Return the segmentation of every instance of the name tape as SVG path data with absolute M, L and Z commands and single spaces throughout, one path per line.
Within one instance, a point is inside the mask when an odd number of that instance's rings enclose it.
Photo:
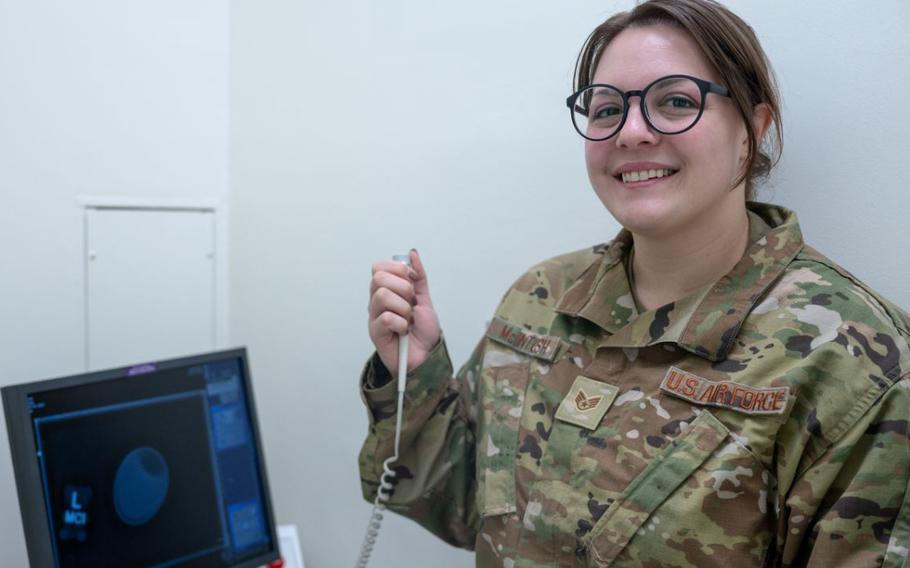
M 499 318 L 495 318 L 488 328 L 487 335 L 490 339 L 509 346 L 523 353 L 552 362 L 555 358 L 560 342 L 559 337 L 536 334 L 524 328 L 510 323 Z
M 659 388 L 669 394 L 697 404 L 726 408 L 748 414 L 782 414 L 786 408 L 790 391 L 789 387 L 755 388 L 732 381 L 713 381 L 674 367 L 670 367 Z

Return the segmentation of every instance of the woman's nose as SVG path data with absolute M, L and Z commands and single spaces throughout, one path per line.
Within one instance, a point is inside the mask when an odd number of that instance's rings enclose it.
M 616 144 L 621 147 L 631 148 L 639 146 L 643 144 L 657 144 L 660 134 L 649 125 L 644 115 L 640 104 L 630 104 L 625 122 L 616 137 Z

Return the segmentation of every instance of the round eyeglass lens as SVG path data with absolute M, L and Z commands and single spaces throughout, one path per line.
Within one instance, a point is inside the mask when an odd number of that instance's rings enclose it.
M 593 85 L 580 92 L 573 106 L 572 118 L 576 129 L 582 136 L 594 140 L 603 140 L 613 135 L 617 130 L 622 122 L 624 111 L 623 93 L 611 87 L 600 85 Z
M 702 96 L 700 86 L 690 79 L 683 77 L 668 77 L 651 85 L 647 90 L 644 101 L 645 109 L 649 120 L 654 128 L 662 133 L 669 134 L 681 132 L 691 127 L 698 119 L 702 110 Z

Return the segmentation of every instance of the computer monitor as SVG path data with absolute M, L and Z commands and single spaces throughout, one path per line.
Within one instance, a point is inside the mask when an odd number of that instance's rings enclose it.
M 251 567 L 264 565 L 280 557 L 245 349 L 226 351 L 6 387 L 1 390 L 30 564 L 34 567 L 105 566 L 208 567 Z

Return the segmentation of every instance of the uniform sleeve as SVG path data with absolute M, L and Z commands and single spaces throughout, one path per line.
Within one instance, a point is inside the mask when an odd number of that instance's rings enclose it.
M 479 521 L 475 500 L 476 485 L 475 472 L 474 380 L 482 358 L 482 341 L 456 377 L 445 344 L 442 339 L 425 362 L 409 374 L 406 385 L 399 459 L 390 466 L 395 470 L 394 488 L 388 508 L 414 520 L 450 544 L 472 550 Z M 374 355 L 367 364 L 361 378 L 361 393 L 370 415 L 370 429 L 359 456 L 360 475 L 364 498 L 372 502 L 376 495 L 384 460 L 394 454 L 395 415 L 397 407 L 397 382 L 390 379 L 378 356 Z
M 907 425 L 910 420 L 910 376 L 894 384 L 818 459 L 799 477 L 783 500 L 778 533 L 779 542 L 783 541 L 781 562 L 782 566 L 805 566 L 823 568 L 880 566 L 884 568 L 909 567 L 908 550 L 910 543 L 910 444 Z

